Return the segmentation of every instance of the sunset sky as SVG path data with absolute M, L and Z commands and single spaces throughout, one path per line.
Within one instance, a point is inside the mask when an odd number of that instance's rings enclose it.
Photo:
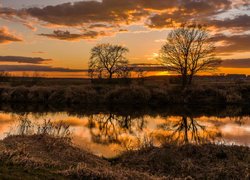
M 48 76 L 59 77 L 83 77 L 88 67 L 89 52 L 92 47 L 99 43 L 107 43 L 120 44 L 128 47 L 130 51 L 127 56 L 131 64 L 137 64 L 141 63 L 150 64 L 154 64 L 158 63 L 156 59 L 158 53 L 166 38 L 168 33 L 173 26 L 185 22 L 193 21 L 208 25 L 209 29 L 214 36 L 214 40 L 217 47 L 216 52 L 218 57 L 224 60 L 217 73 L 239 73 L 250 74 L 250 0 L 101 0 L 97 1 L 81 0 L 0 0 L 0 71 L 9 71 L 13 73 L 30 72 L 38 71 Z M 163 74 L 160 72 L 155 72 L 155 74 Z

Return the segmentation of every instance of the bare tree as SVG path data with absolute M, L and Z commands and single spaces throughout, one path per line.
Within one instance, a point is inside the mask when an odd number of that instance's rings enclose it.
M 204 125 L 200 122 L 192 117 L 193 116 L 183 115 L 178 121 L 174 120 L 166 119 L 165 123 L 159 125 L 158 128 L 161 129 L 165 130 L 167 133 L 163 135 L 163 137 L 158 136 L 161 138 L 165 138 L 163 140 L 169 143 L 187 144 L 191 143 L 200 144 L 207 143 L 211 143 L 218 139 L 218 141 L 221 137 L 221 133 L 218 128 L 214 127 L 209 127 Z
M 95 74 L 100 77 L 106 76 L 110 79 L 112 79 L 114 74 L 115 75 L 121 74 L 121 73 L 128 64 L 128 60 L 125 57 L 125 55 L 129 50 L 125 47 L 119 45 L 105 44 L 100 44 L 92 48 L 91 52 L 91 56 L 89 62 L 89 72 L 91 72 L 91 76 L 94 78 Z
M 198 72 L 203 71 L 208 71 L 215 70 L 217 66 L 221 63 L 221 60 L 215 57 L 214 53 L 215 47 L 213 42 L 212 42 L 209 34 L 205 27 L 197 24 L 189 25 L 185 24 L 178 28 L 171 31 L 168 36 L 165 45 L 163 45 L 160 51 L 160 60 L 164 66 L 168 67 L 169 70 L 177 73 L 181 75 L 183 88 L 192 83 L 193 76 Z

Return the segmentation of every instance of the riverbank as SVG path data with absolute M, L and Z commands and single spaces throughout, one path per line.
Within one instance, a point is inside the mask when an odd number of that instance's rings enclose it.
M 154 147 L 149 147 L 139 150 L 126 152 L 118 157 L 110 159 L 106 159 L 101 157 L 96 156 L 89 152 L 74 146 L 71 142 L 69 138 L 57 138 L 44 135 L 34 135 L 30 136 L 9 136 L 0 142 L 0 178 L 17 179 L 21 177 L 27 179 L 54 179 L 82 179 L 86 178 L 93 179 L 154 179 L 193 178 L 197 179 L 201 178 L 216 179 L 249 179 L 250 150 L 249 147 L 216 145 L 209 144 L 205 145 L 185 145 L 181 146 L 171 145 L 166 145 L 160 148 Z
M 173 104 L 202 105 L 227 105 L 238 104 L 242 105 L 250 103 L 250 85 L 246 84 L 242 85 L 216 85 L 210 86 L 204 85 L 190 87 L 183 90 L 179 87 L 174 86 L 152 85 L 130 85 L 126 86 L 122 85 L 99 85 L 77 86 L 34 86 L 30 87 L 22 86 L 0 86 L 0 101 L 6 103 L 28 103 L 51 104 L 78 105 L 127 105 L 131 106 L 138 105 L 151 105 L 149 106 L 157 107 L 168 104 L 173 105 Z

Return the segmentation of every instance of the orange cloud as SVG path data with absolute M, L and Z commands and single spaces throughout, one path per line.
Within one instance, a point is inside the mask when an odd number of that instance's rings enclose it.
M 246 31 L 250 29 L 250 16 L 246 14 L 244 15 L 240 15 L 233 18 L 228 18 L 221 20 L 211 20 L 207 23 L 210 25 L 216 28 L 225 29 L 235 30 L 242 31 Z
M 88 72 L 88 70 L 80 69 L 74 69 L 58 67 L 45 66 L 41 65 L 0 65 L 0 71 L 17 72 L 31 72 L 35 71 L 42 72 L 77 72 Z
M 45 59 L 38 57 L 31 57 L 15 56 L 0 56 L 0 62 L 12 62 L 21 63 L 36 64 L 41 64 L 45 62 L 51 61 L 51 59 Z
M 224 42 L 219 46 L 217 47 L 216 52 L 224 54 L 224 53 L 229 54 L 237 52 L 250 52 L 250 48 L 249 44 L 250 40 L 250 34 L 245 34 L 233 35 L 229 36 L 222 34 L 217 34 L 213 39 L 214 42 Z
M 168 28 L 181 23 L 191 21 L 198 21 L 203 24 L 207 24 L 210 26 L 214 26 L 217 28 L 226 29 L 230 28 L 243 30 L 245 31 L 249 29 L 249 16 L 245 14 L 245 15 L 236 16 L 230 19 L 215 19 L 216 16 L 235 8 L 250 8 L 250 2 L 243 0 L 237 2 L 230 0 L 170 0 L 103 0 L 101 1 L 82 1 L 71 3 L 65 3 L 52 6 L 25 8 L 20 10 L 8 8 L 0 8 L 0 17 L 14 21 L 19 21 L 31 29 L 35 30 L 33 26 L 34 24 L 38 23 L 46 27 L 66 27 L 75 28 L 78 30 L 83 27 L 85 32 L 77 34 L 59 30 L 52 33 L 46 34 L 43 33 L 38 35 L 61 40 L 67 40 L 72 41 L 82 39 L 94 39 L 101 36 L 112 35 L 121 32 L 120 30 L 125 26 L 135 23 L 141 23 L 141 24 L 151 28 Z
M 40 8 L 38 7 L 16 10 L 8 8 L 2 8 L 0 11 L 0 16 L 7 18 L 17 16 L 23 19 L 30 17 L 40 20 L 49 24 L 69 26 L 79 26 L 89 24 L 106 24 L 106 26 L 118 26 L 124 24 L 129 24 L 133 22 L 137 22 L 144 18 L 151 18 L 154 13 L 159 12 L 158 16 L 162 16 L 166 17 L 168 15 L 167 19 L 176 17 L 187 16 L 192 20 L 195 16 L 206 17 L 216 15 L 232 8 L 232 1 L 228 0 L 201 0 L 197 1 L 193 0 L 174 0 L 170 1 L 164 0 L 135 0 L 131 1 L 125 0 L 105 0 L 101 1 L 81 1 L 73 3 L 66 3 L 53 6 L 48 6 Z M 151 24 L 154 24 L 153 20 Z M 159 13 L 164 12 L 166 13 Z
M 102 31 L 99 32 L 95 31 L 87 31 L 81 34 L 72 33 L 68 31 L 56 30 L 54 31 L 52 32 L 54 33 L 48 34 L 40 34 L 38 35 L 43 36 L 55 39 L 62 40 L 73 41 L 83 39 L 95 39 L 101 36 L 105 36 L 106 34 L 106 33 Z
M 233 59 L 223 60 L 221 66 L 221 67 L 228 68 L 250 68 L 250 58 L 246 59 Z
M 3 27 L 1 28 L 0 29 L 0 44 L 14 42 L 19 42 L 23 40 L 19 37 L 13 34 L 9 31 L 7 27 Z

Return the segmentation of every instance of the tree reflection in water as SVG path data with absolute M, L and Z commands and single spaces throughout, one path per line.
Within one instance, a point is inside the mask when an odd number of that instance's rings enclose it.
M 96 143 L 107 144 L 113 143 L 122 144 L 126 140 L 127 136 L 136 136 L 137 132 L 142 132 L 145 126 L 145 122 L 143 116 L 134 118 L 130 115 L 123 116 L 119 115 L 116 115 L 112 113 L 108 113 L 110 114 L 104 114 L 92 115 L 89 117 L 88 126 L 89 130 L 90 128 L 90 133 L 92 137 L 92 141 Z
M 241 113 L 236 115 L 234 114 L 231 116 L 226 113 L 218 112 L 214 114 L 210 113 L 211 114 L 195 113 L 194 111 L 187 108 L 182 108 L 173 112 L 163 111 L 159 113 L 153 113 L 149 114 L 134 112 L 103 111 L 103 113 L 96 114 L 97 112 L 77 116 L 76 114 L 68 114 L 65 116 L 59 117 L 65 120 L 59 121 L 55 120 L 53 116 L 46 114 L 43 122 L 43 115 L 37 117 L 36 114 L 26 116 L 24 115 L 19 117 L 18 124 L 17 133 L 21 135 L 32 134 L 50 134 L 58 136 L 68 136 L 73 129 L 70 128 L 71 122 L 67 122 L 67 117 L 76 116 L 77 121 L 82 123 L 83 117 L 87 117 L 87 126 L 84 122 L 84 126 L 88 128 L 88 131 L 82 133 L 87 133 L 91 138 L 91 143 L 96 143 L 102 145 L 116 144 L 115 147 L 119 147 L 127 149 L 135 149 L 153 144 L 156 145 L 161 145 L 165 143 L 184 144 L 190 143 L 199 144 L 213 142 L 221 142 L 222 138 L 222 132 L 226 128 L 225 124 L 229 124 L 231 128 L 234 122 L 237 126 L 244 126 L 249 117 L 243 116 Z M 39 123 L 35 119 L 40 119 Z M 29 118 L 33 119 L 32 123 Z
M 159 129 L 164 129 L 165 133 L 161 135 L 158 135 L 158 139 L 163 143 L 187 144 L 190 143 L 198 144 L 214 142 L 215 140 L 216 139 L 221 137 L 221 133 L 220 133 L 218 128 L 214 127 L 208 127 L 203 124 L 200 123 L 192 117 L 190 116 L 182 116 L 180 119 L 174 120 L 167 119 L 167 122 L 163 123 L 158 126 Z
M 217 139 L 221 137 L 221 132 L 220 134 L 219 129 L 214 126 L 210 127 L 206 127 L 204 123 L 202 124 L 190 116 L 182 116 L 181 118 L 177 118 L 171 119 L 167 118 L 166 121 L 157 125 L 157 129 L 149 129 L 147 128 L 144 116 L 138 117 L 133 117 L 129 115 L 123 116 L 110 113 L 108 114 L 103 114 L 93 115 L 89 117 L 88 126 L 93 142 L 106 145 L 109 144 L 114 143 L 122 145 L 127 148 L 131 144 L 135 145 L 140 146 L 146 141 L 151 143 L 153 138 L 153 143 L 158 144 L 168 143 L 183 144 L 192 143 L 199 144 L 213 142 Z M 135 141 L 137 142 L 130 142 Z

